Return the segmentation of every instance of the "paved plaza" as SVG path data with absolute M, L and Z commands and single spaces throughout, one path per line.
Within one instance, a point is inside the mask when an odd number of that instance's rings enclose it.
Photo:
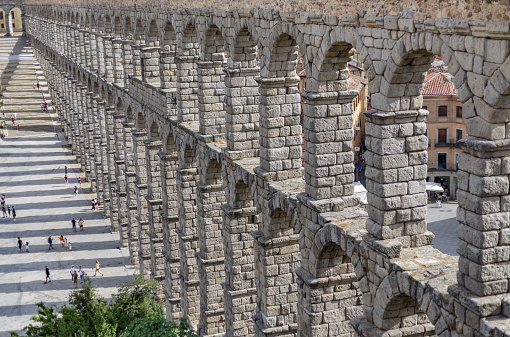
M 457 261 L 459 256 L 456 251 L 457 245 L 457 224 L 456 215 L 458 204 L 455 202 L 451 202 L 447 203 L 442 203 L 442 207 L 438 208 L 435 203 L 428 203 L 427 224 L 427 228 L 436 235 L 435 236 L 432 246 L 444 253 L 453 256 Z
M 83 266 L 104 297 L 109 298 L 117 285 L 128 281 L 135 268 L 130 264 L 128 250 L 119 248 L 118 233 L 111 233 L 109 223 L 100 212 L 92 213 L 89 201 L 93 195 L 85 195 L 87 184 L 76 198 L 73 193 L 79 173 L 72 170 L 79 167 L 73 161 L 58 130 L 56 115 L 41 111 L 39 104 L 46 93 L 46 83 L 25 39 L 18 37 L 8 38 L 0 37 L 0 58 L 1 82 L 8 125 L 12 113 L 17 112 L 17 122 L 20 126 L 19 130 L 9 125 L 9 136 L 0 141 L 0 194 L 5 194 L 8 204 L 16 206 L 17 219 L 0 217 L 0 337 L 9 336 L 9 331 L 18 331 L 29 322 L 31 316 L 37 313 L 36 302 L 41 301 L 51 305 L 61 305 L 67 302 L 68 295 L 75 286 L 70 279 L 69 269 L 71 265 Z M 85 219 L 85 231 L 72 233 L 71 222 L 72 217 Z M 16 244 L 17 236 L 30 243 L 30 253 L 19 253 Z M 59 235 L 64 235 L 72 244 L 72 252 L 65 252 L 58 241 Z M 93 269 L 96 259 L 101 262 L 105 277 L 93 277 Z M 51 269 L 52 283 L 44 284 L 45 275 L 44 270 L 45 264 Z M 69 166 L 69 186 L 64 185 L 64 166 Z M 54 238 L 54 249 L 49 251 L 47 241 L 49 234 Z M 39 79 L 42 90 L 34 90 L 32 86 Z

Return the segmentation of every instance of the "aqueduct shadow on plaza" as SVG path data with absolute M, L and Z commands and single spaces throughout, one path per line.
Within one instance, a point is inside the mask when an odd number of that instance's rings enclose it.
M 366 14 L 354 11 L 339 17 L 257 9 L 225 11 L 169 9 L 28 5 L 24 6 L 28 37 L 42 66 L 69 143 L 111 221 L 112 228 L 120 232 L 122 245 L 130 248 L 132 262 L 161 282 L 169 320 L 187 316 L 203 335 L 309 336 L 330 335 L 407 335 L 472 336 L 502 333 L 508 325 L 508 204 L 510 164 L 507 130 L 510 70 L 508 22 L 478 22 L 460 19 L 414 20 L 406 16 Z M 442 57 L 454 79 L 466 118 L 467 138 L 462 141 L 464 153 L 459 156 L 459 237 L 458 244 L 459 262 L 429 247 L 434 235 L 427 231 L 425 183 L 427 168 L 426 110 L 421 109 L 424 76 L 436 54 Z M 357 93 L 349 91 L 347 63 L 355 48 L 360 54 L 368 76 L 373 109 L 366 113 L 366 170 L 369 205 L 364 212 L 353 195 L 352 100 Z M 304 55 L 307 94 L 299 95 L 296 68 L 299 51 Z M 305 154 L 302 163 L 302 132 Z

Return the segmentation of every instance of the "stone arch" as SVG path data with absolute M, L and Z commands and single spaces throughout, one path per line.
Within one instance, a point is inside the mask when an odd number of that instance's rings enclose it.
M 316 60 L 311 66 L 306 68 L 307 77 L 306 90 L 313 92 L 331 92 L 344 91 L 348 90 L 348 79 L 349 75 L 348 64 L 354 53 L 354 48 L 350 43 L 341 41 L 335 41 L 335 42 L 324 44 L 318 53 Z
M 142 22 L 143 21 L 139 18 L 138 18 L 135 23 L 133 33 L 133 37 L 134 43 L 139 45 L 143 45 L 145 41 L 145 31 Z
M 267 65 L 263 63 L 265 68 L 262 68 L 263 74 L 268 76 L 266 77 L 282 77 L 295 76 L 298 57 L 298 51 L 299 47 L 295 37 L 287 33 L 282 33 L 274 39 L 270 47 L 270 54 Z
M 307 252 L 302 250 L 303 260 L 302 267 L 297 269 L 299 293 L 298 308 L 300 318 L 299 329 L 306 335 L 315 336 L 314 332 L 323 329 L 333 336 L 348 332 L 353 333 L 354 329 L 350 324 L 350 319 L 363 314 L 361 303 L 361 293 L 358 286 L 358 281 L 361 275 L 355 273 L 355 269 L 346 251 L 346 237 L 341 228 L 329 222 L 317 232 L 312 242 L 308 260 L 305 259 Z
M 180 167 L 183 168 L 197 167 L 197 155 L 195 150 L 192 144 L 187 143 L 183 143 L 181 147 L 181 156 L 182 160 L 180 162 Z
M 346 245 L 342 243 L 342 236 L 346 236 L 342 232 L 341 228 L 335 225 L 330 223 L 321 228 L 316 234 L 311 247 L 309 261 L 309 272 L 317 278 L 326 277 L 334 277 L 343 274 L 355 273 L 355 271 L 350 259 L 346 252 L 342 247 Z M 363 275 L 357 275 L 360 280 Z
M 232 67 L 235 68 L 258 68 L 259 66 L 257 63 L 257 42 L 255 38 L 247 25 L 239 29 L 239 30 L 235 36 L 233 47 L 234 49 L 230 56 L 233 62 Z
M 177 43 L 177 39 L 175 30 L 171 21 L 167 21 L 164 27 L 162 41 L 162 47 L 163 51 L 176 51 Z
M 225 42 L 224 37 L 217 25 L 213 24 L 208 26 L 203 41 L 203 45 L 201 49 L 201 61 L 219 61 L 224 62 L 225 51 Z
M 238 180 L 235 185 L 233 196 L 233 207 L 239 209 L 244 208 L 255 207 L 254 201 L 254 197 L 250 187 L 242 180 Z
M 132 107 L 129 105 L 127 105 L 126 110 L 126 121 L 129 123 L 134 123 L 135 121 L 135 119 Z
M 120 38 L 121 37 L 123 32 L 123 28 L 121 20 L 121 18 L 119 15 L 115 15 L 113 21 L 113 33 L 116 38 Z
M 149 136 L 149 140 L 151 141 L 155 141 L 160 139 L 159 127 L 155 121 L 154 120 L 151 124 L 150 129 L 148 129 Z
M 301 265 L 301 255 L 299 249 L 299 234 L 295 233 L 291 218 L 293 211 L 289 208 L 287 213 L 280 205 L 275 205 L 274 211 L 262 212 L 263 222 L 260 232 L 256 232 L 255 243 L 255 277 L 257 281 L 257 300 L 256 327 L 273 328 L 297 323 L 297 304 L 298 290 L 296 269 Z M 277 273 L 271 273 L 276 267 L 280 271 Z
M 182 56 L 200 56 L 200 43 L 198 35 L 196 29 L 194 25 L 189 22 L 182 31 L 182 38 L 178 39 L 178 45 L 182 50 Z
M 222 165 L 215 159 L 210 159 L 206 167 L 203 183 L 207 185 L 219 185 L 223 183 L 222 169 Z
M 409 330 L 414 329 L 423 331 L 425 336 L 434 334 L 439 335 L 450 328 L 446 322 L 446 318 L 442 313 L 441 304 L 438 306 L 434 301 L 433 289 L 431 289 L 426 285 L 417 285 L 417 281 L 402 272 L 398 272 L 393 271 L 380 282 L 374 297 L 373 321 L 376 327 L 382 330 Z M 419 301 L 417 297 L 417 287 L 422 287 L 424 290 Z
M 112 24 L 112 20 L 110 16 L 108 15 L 107 14 L 104 20 L 104 29 L 106 34 L 109 35 L 113 33 L 113 30 L 114 28 Z
M 136 129 L 139 131 L 147 131 L 147 124 L 145 120 L 145 116 L 143 115 L 141 111 L 139 111 L 136 120 Z
M 123 28 L 122 32 L 122 36 L 126 39 L 132 39 L 133 35 L 133 30 L 131 22 L 131 19 L 128 15 L 125 19 Z
M 181 52 L 179 56 L 180 61 L 177 65 L 177 80 L 178 98 L 177 102 L 178 118 L 181 122 L 195 121 L 199 121 L 198 104 L 198 69 L 196 61 L 198 60 L 200 53 L 200 44 L 196 30 L 193 25 L 188 24 L 178 39 L 178 48 Z
M 146 33 L 146 45 L 149 47 L 158 47 L 160 44 L 160 39 L 159 39 L 161 35 L 159 31 L 159 28 L 156 21 L 155 19 L 151 20 Z

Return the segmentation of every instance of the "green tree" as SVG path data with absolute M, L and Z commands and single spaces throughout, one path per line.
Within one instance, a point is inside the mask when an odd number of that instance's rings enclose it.
M 119 285 L 117 294 L 113 296 L 112 301 L 108 302 L 98 294 L 97 289 L 88 278 L 81 289 L 73 291 L 69 297 L 69 306 L 64 306 L 56 314 L 53 308 L 46 307 L 43 302 L 37 303 L 38 314 L 31 318 L 36 324 L 31 324 L 24 328 L 28 337 L 136 337 L 178 337 L 198 337 L 185 319 L 181 319 L 180 323 L 166 322 L 162 303 L 158 301 L 155 295 L 158 284 L 154 281 L 145 281 L 142 276 L 136 274 L 131 283 Z M 10 337 L 19 337 L 17 333 L 12 332 Z

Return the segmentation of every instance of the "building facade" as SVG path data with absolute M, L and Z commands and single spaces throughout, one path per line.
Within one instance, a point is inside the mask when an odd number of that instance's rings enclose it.
M 452 199 L 456 199 L 456 194 L 458 186 L 458 178 L 457 174 L 458 166 L 458 156 L 462 151 L 459 141 L 466 136 L 465 120 L 463 114 L 463 105 L 460 101 L 457 95 L 457 91 L 452 81 L 453 77 L 449 74 L 444 66 L 432 66 L 426 77 L 423 92 L 423 109 L 429 110 L 429 115 L 427 119 L 427 134 L 429 139 L 428 154 L 428 170 L 427 179 L 428 181 L 440 183 L 444 188 L 448 196 Z
M 14 7 L 10 12 L 9 14 L 11 19 L 12 31 L 15 32 L 21 32 L 22 30 L 22 20 L 21 15 L 22 13 L 20 8 L 16 7 Z M 0 33 L 6 33 L 7 31 L 6 14 L 4 10 L 0 8 Z

